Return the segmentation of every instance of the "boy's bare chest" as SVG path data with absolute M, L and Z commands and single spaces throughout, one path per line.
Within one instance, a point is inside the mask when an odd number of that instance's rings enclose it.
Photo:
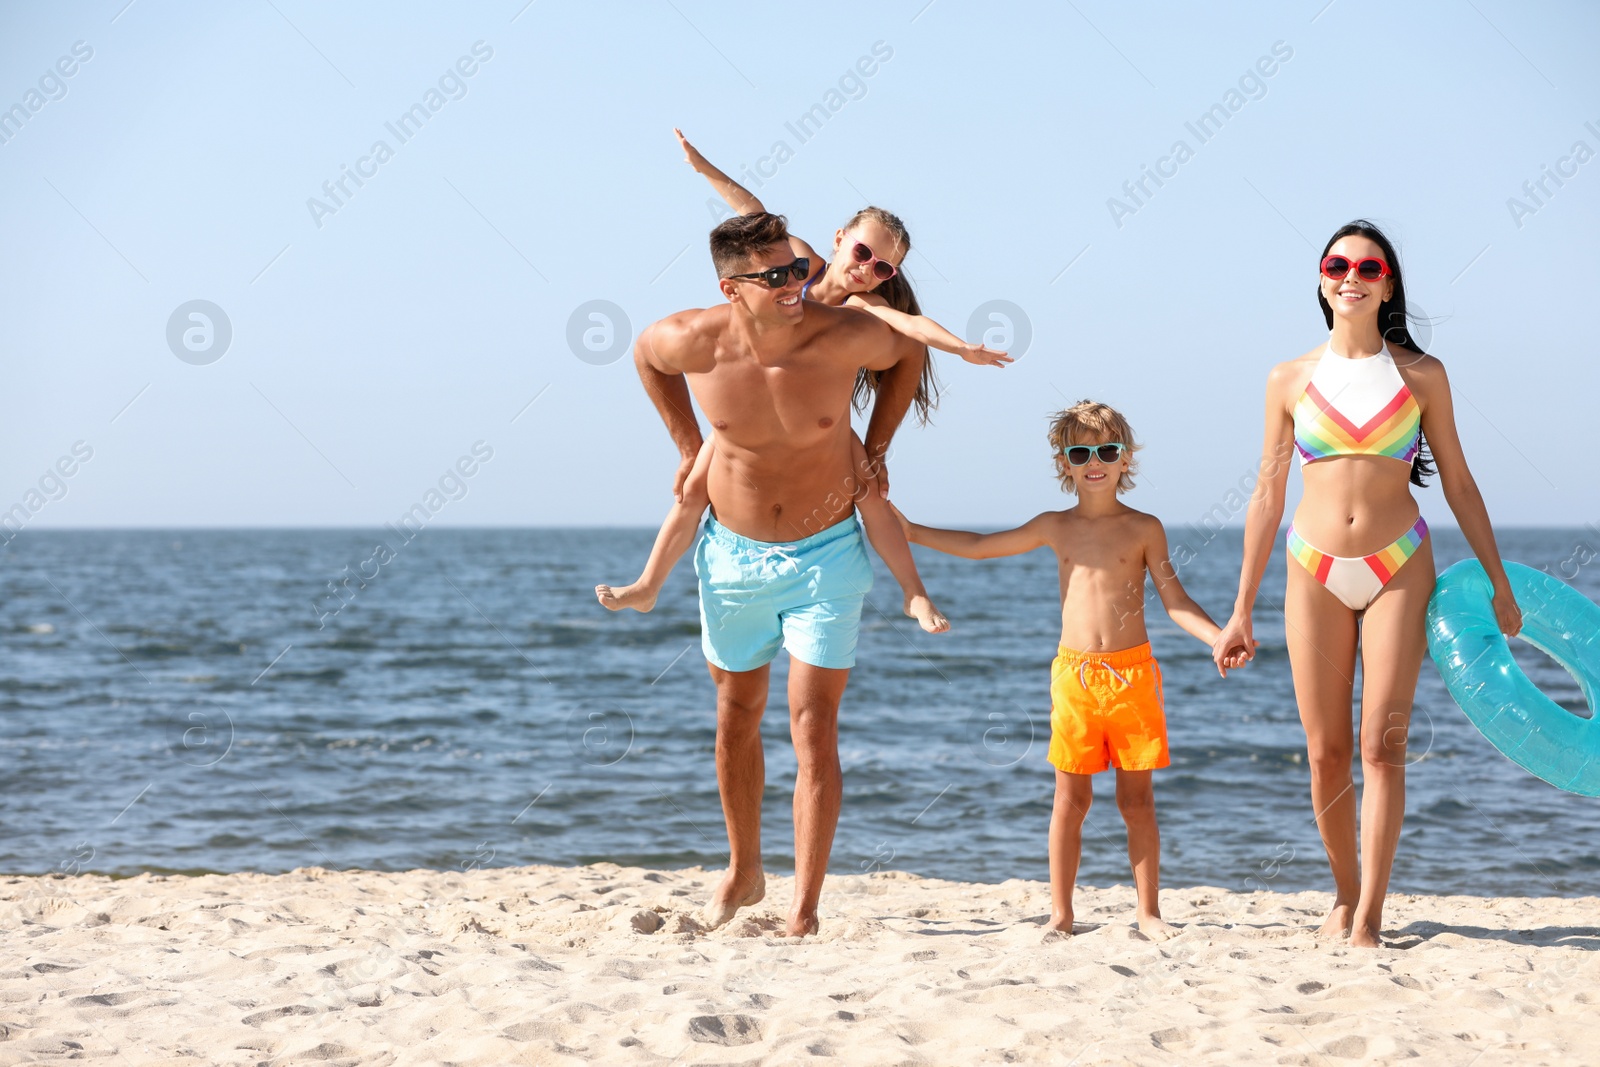
M 1092 531 L 1070 532 L 1059 538 L 1055 545 L 1063 585 L 1070 580 L 1097 584 L 1105 582 L 1113 586 L 1142 581 L 1144 577 L 1144 556 L 1142 544 L 1134 531 L 1125 527 L 1112 527 Z

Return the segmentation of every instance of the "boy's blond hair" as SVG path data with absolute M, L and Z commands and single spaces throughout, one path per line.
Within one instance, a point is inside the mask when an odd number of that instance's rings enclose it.
M 1057 459 L 1057 472 L 1063 491 L 1075 495 L 1077 486 L 1062 453 L 1069 445 L 1090 443 L 1096 441 L 1118 441 L 1124 444 L 1129 466 L 1120 476 L 1117 488 L 1118 493 L 1130 491 L 1135 484 L 1131 476 L 1138 468 L 1133 454 L 1140 446 L 1135 442 L 1131 425 L 1121 413 L 1108 405 L 1085 399 L 1053 415 L 1048 437 Z

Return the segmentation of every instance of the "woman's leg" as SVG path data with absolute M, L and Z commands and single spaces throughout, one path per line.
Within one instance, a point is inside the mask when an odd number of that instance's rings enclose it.
M 1420 667 L 1427 648 L 1425 611 L 1436 581 L 1430 539 L 1425 540 L 1364 613 L 1361 643 L 1363 682 L 1360 738 L 1363 779 L 1361 814 L 1362 879 L 1358 903 L 1354 911 L 1351 945 L 1378 947 L 1383 906 L 1403 820 L 1405 805 L 1406 740 Z
M 1360 893 L 1360 872 L 1357 845 L 1357 805 L 1352 774 L 1354 742 L 1352 723 L 1353 678 L 1358 634 L 1355 614 L 1298 563 L 1290 559 L 1285 598 L 1285 631 L 1297 704 L 1306 735 L 1313 810 L 1335 881 L 1335 902 L 1321 930 L 1327 936 L 1349 932 Z

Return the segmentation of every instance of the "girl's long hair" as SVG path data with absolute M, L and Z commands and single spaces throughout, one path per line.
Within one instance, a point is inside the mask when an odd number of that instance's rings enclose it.
M 1392 293 L 1390 299 L 1381 303 L 1378 313 L 1378 325 L 1385 343 L 1419 355 L 1426 354 L 1410 333 L 1403 280 L 1398 254 L 1391 241 L 1375 224 L 1365 219 L 1356 219 L 1339 228 L 1328 240 L 1319 259 L 1325 258 L 1333 244 L 1344 236 L 1355 235 L 1365 237 L 1378 245 L 1391 269 Z M 1419 428 L 1418 449 L 1412 461 L 1411 483 L 1425 487 L 1427 478 L 1435 473 L 1430 452 Z M 1329 330 L 1333 328 L 1334 312 L 1324 296 L 1319 277 L 1317 298 Z
M 891 308 L 909 315 L 920 316 L 922 312 L 910 282 L 902 268 L 891 278 L 878 284 L 872 291 L 885 299 Z M 911 245 L 909 235 L 901 218 L 886 210 L 872 205 L 859 210 L 842 228 L 847 231 L 862 222 L 870 219 L 886 229 L 895 239 L 903 251 L 901 262 L 903 269 L 904 255 L 909 253 Z M 939 387 L 932 358 L 924 346 L 924 363 L 913 405 L 918 424 L 925 425 L 937 403 Z M 863 368 L 858 371 L 851 402 L 858 413 L 863 412 L 876 393 L 883 372 Z

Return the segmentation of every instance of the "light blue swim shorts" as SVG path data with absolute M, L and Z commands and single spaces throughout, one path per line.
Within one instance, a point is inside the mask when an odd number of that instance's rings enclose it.
M 781 645 L 806 664 L 840 670 L 854 666 L 862 605 L 874 579 L 858 520 L 852 517 L 803 540 L 787 543 L 760 542 L 734 533 L 709 516 L 694 557 L 699 583 L 703 651 L 708 661 L 724 670 L 743 673 L 773 661 Z

